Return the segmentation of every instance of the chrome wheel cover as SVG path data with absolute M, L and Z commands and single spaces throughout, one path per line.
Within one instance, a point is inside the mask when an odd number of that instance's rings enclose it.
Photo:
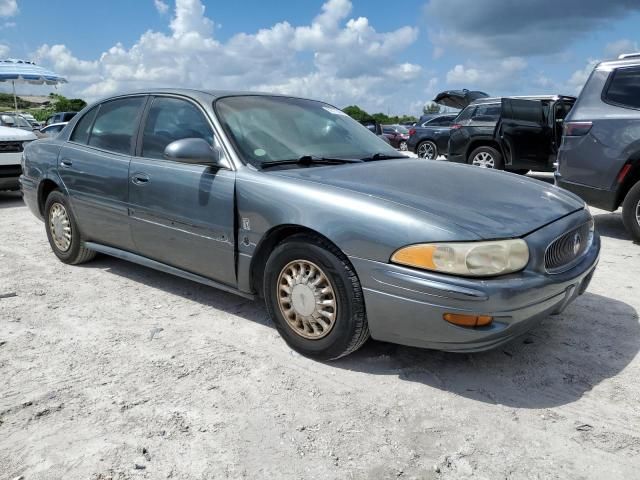
M 401 151 L 406 151 L 408 150 L 407 143 L 406 141 L 402 141 L 401 143 L 400 141 L 399 147 Z
M 68 251 L 71 245 L 72 232 L 70 219 L 64 206 L 59 203 L 54 203 L 50 209 L 49 214 L 49 228 L 54 244 L 59 251 L 64 252 Z
M 294 260 L 286 265 L 280 272 L 277 285 L 277 298 L 280 311 L 291 329 L 297 334 L 305 339 L 318 340 L 329 334 L 335 323 L 337 315 L 337 299 L 330 281 L 321 269 L 315 264 L 306 260 Z
M 424 142 L 426 143 L 421 144 L 418 149 L 418 156 L 421 158 L 427 159 L 431 160 L 435 158 L 435 147 L 433 143 L 429 142 Z
M 640 226 L 640 200 L 636 206 L 636 220 L 639 226 Z
M 474 156 L 472 160 L 472 165 L 477 166 L 484 168 L 495 168 L 495 162 L 494 158 L 490 153 L 486 152 L 480 152 Z

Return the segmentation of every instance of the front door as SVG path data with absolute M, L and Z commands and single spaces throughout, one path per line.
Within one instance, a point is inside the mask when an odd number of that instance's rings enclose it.
M 85 239 L 127 250 L 133 247 L 130 231 L 127 210 L 127 201 L 129 177 L 129 164 L 133 151 L 134 139 L 147 96 L 133 96 L 107 101 L 95 107 L 83 115 L 75 127 L 68 142 L 62 147 L 58 159 L 58 172 L 68 192 L 72 208 L 78 222 L 79 228 Z
M 136 156 L 132 159 L 129 170 L 129 213 L 135 249 L 140 254 L 158 261 L 232 286 L 236 286 L 234 211 L 235 172 L 227 169 L 174 162 L 163 158 L 165 147 L 173 141 L 186 138 L 202 138 L 213 145 L 216 141 L 211 125 L 202 109 L 192 101 L 179 97 L 157 96 L 152 101 L 145 116 Z
M 545 112 L 543 102 L 536 100 L 502 98 L 502 111 L 500 121 L 497 127 L 497 135 L 505 155 L 505 164 L 514 168 L 536 169 L 542 167 L 547 169 L 551 152 L 553 137 L 553 132 L 548 123 L 549 111 Z

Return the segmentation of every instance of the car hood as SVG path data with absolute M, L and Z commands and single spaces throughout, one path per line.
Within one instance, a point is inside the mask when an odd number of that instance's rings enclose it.
M 403 159 L 323 167 L 314 167 L 273 171 L 275 175 L 313 182 L 356 192 L 417 210 L 428 215 L 440 224 L 453 224 L 483 239 L 514 238 L 523 236 L 575 211 L 584 208 L 584 202 L 574 195 L 551 185 L 522 176 L 440 161 L 428 161 L 413 159 Z
M 433 100 L 435 103 L 449 107 L 459 109 L 464 109 L 471 103 L 477 99 L 490 97 L 487 93 L 479 91 L 470 91 L 466 89 L 461 90 L 450 90 L 439 93 Z
M 30 131 L 23 130 L 19 128 L 0 126 L 0 141 L 26 141 L 33 140 L 37 139 L 36 135 Z

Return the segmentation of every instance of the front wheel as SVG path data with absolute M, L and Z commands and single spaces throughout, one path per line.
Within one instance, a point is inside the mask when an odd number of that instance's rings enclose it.
M 504 167 L 502 156 L 499 151 L 492 147 L 486 146 L 481 146 L 472 151 L 468 159 L 469 164 L 483 168 L 500 169 L 501 171 Z
M 274 249 L 266 265 L 263 284 L 263 292 L 268 311 L 282 337 L 290 347 L 303 355 L 321 360 L 333 360 L 353 352 L 365 343 L 369 336 L 362 290 L 360 283 L 349 261 L 335 246 L 320 238 L 305 234 L 292 237 Z
M 622 216 L 624 225 L 631 235 L 633 240 L 640 243 L 640 182 L 637 182 L 627 194 L 623 202 L 623 207 Z
M 95 252 L 84 247 L 79 229 L 70 208 L 66 197 L 59 190 L 54 190 L 47 198 L 45 204 L 45 226 L 48 239 L 51 247 L 55 255 L 63 262 L 69 264 L 78 264 L 86 262 L 92 259 L 96 256 Z
M 418 145 L 417 150 L 417 154 L 419 158 L 430 160 L 435 160 L 438 156 L 438 151 L 437 146 L 434 142 L 430 141 L 423 141 Z

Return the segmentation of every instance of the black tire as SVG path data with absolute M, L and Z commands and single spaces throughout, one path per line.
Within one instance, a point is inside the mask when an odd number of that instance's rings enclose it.
M 321 360 L 334 360 L 354 352 L 364 344 L 369 337 L 369 329 L 367 323 L 362 289 L 358 278 L 350 263 L 344 254 L 329 242 L 313 235 L 300 234 L 291 237 L 276 247 L 271 254 L 266 264 L 263 283 L 263 293 L 268 311 L 282 337 L 291 348 L 305 356 Z M 305 338 L 286 320 L 280 307 L 280 289 L 278 284 L 281 274 L 291 263 L 298 260 L 314 263 L 330 282 L 335 298 L 335 320 L 332 326 L 322 338 L 313 339 Z
M 77 265 L 91 260 L 96 256 L 96 252 L 84 247 L 82 238 L 74 216 L 67 199 L 65 195 L 58 190 L 53 190 L 48 196 L 45 202 L 44 214 L 45 224 L 45 228 L 50 245 L 55 255 L 63 262 L 67 264 Z M 70 231 L 70 243 L 67 249 L 62 249 L 57 245 L 52 231 L 51 220 L 51 212 L 53 208 L 57 208 L 57 206 L 62 206 L 69 221 Z
M 623 222 L 626 228 L 635 242 L 640 242 L 640 182 L 637 182 L 629 191 L 624 199 L 622 207 L 623 207 L 622 216 Z
M 419 143 L 416 148 L 416 153 L 420 159 L 421 158 L 429 160 L 436 160 L 439 154 L 437 146 L 434 141 L 427 140 Z M 425 150 L 425 152 L 430 151 L 434 152 L 429 156 L 423 156 L 423 153 L 421 153 L 421 150 Z
M 486 154 L 490 155 L 493 160 L 493 167 L 483 167 L 486 168 L 492 168 L 498 170 L 504 170 L 504 164 L 502 155 L 499 151 L 492 147 L 488 146 L 482 146 L 473 150 L 469 156 L 467 160 L 467 164 L 473 165 L 476 158 L 480 154 Z

